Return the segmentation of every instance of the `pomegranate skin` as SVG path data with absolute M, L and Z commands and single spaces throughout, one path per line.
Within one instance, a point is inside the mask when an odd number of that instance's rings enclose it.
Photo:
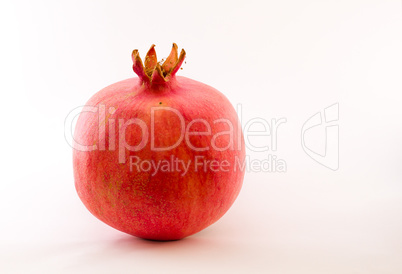
M 198 232 L 212 224 L 224 215 L 238 196 L 243 181 L 245 152 L 244 142 L 236 112 L 225 96 L 212 87 L 185 77 L 177 77 L 173 74 L 164 84 L 147 85 L 141 77 L 128 79 L 111 85 L 96 93 L 86 104 L 106 113 L 82 112 L 77 122 L 74 137 L 76 144 L 89 147 L 91 151 L 73 150 L 73 161 L 75 185 L 79 197 L 90 212 L 103 222 L 123 232 L 146 239 L 157 240 L 177 240 Z M 208 161 L 218 163 L 220 168 L 209 166 Z M 165 169 L 156 169 L 157 163 L 164 163 Z M 149 165 L 142 162 L 155 163 L 155 168 L 148 169 Z M 210 127 L 209 135 L 207 123 Z M 184 165 L 188 165 L 187 172 Z

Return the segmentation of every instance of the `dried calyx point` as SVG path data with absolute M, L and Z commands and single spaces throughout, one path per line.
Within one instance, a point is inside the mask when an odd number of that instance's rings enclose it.
M 180 68 L 185 58 L 186 52 L 182 49 L 178 57 L 178 48 L 174 42 L 170 54 L 162 64 L 158 63 L 155 49 L 155 45 L 152 45 L 146 55 L 144 65 L 140 57 L 137 49 L 132 52 L 133 68 L 134 72 L 138 75 L 141 80 L 146 83 L 165 83 L 169 81 L 176 73 Z

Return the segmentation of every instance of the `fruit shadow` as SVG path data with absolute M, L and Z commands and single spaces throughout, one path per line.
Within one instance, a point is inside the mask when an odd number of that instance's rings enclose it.
M 158 250 L 160 251 L 165 250 L 169 250 L 171 251 L 177 249 L 181 250 L 191 248 L 196 246 L 200 247 L 208 244 L 211 241 L 206 237 L 201 236 L 203 235 L 193 235 L 179 240 L 165 241 L 152 240 L 144 239 L 128 235 L 124 235 L 118 239 L 117 239 L 110 243 L 111 247 L 114 249 L 129 251 L 144 250 Z
M 178 258 L 185 258 L 189 261 L 193 261 L 195 257 L 202 256 L 200 257 L 222 254 L 228 254 L 237 248 L 231 240 L 224 237 L 220 237 L 218 231 L 214 231 L 213 229 L 207 229 L 196 234 L 179 240 L 171 241 L 159 241 L 147 240 L 127 235 L 123 235 L 117 239 L 108 243 L 108 252 L 127 255 L 132 254 L 148 256 L 149 255 L 155 256 L 161 258 L 169 258 L 173 259 Z

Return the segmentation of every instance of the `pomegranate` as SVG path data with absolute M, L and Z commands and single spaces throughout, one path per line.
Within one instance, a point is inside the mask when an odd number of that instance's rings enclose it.
M 176 240 L 196 233 L 212 224 L 222 217 L 232 205 L 240 191 L 244 175 L 245 146 L 240 124 L 235 110 L 224 95 L 212 87 L 185 77 L 175 76 L 187 55 L 183 49 L 179 56 L 177 47 L 174 43 L 171 52 L 164 62 L 158 62 L 153 44 L 148 52 L 143 63 L 137 49 L 132 52 L 133 68 L 138 77 L 127 79 L 108 86 L 97 93 L 87 102 L 85 110 L 80 113 L 75 129 L 73 159 L 75 186 L 80 199 L 91 213 L 105 223 L 123 232 L 142 238 L 156 240 Z

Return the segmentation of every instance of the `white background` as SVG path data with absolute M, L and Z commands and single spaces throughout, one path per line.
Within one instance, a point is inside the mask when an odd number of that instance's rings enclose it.
M 1 165 L 0 214 L 0 273 L 352 273 L 402 273 L 402 96 L 402 47 L 401 2 L 388 0 L 262 1 L 39 1 L 2 1 L 0 8 L 1 43 L 0 56 Z M 187 51 L 187 62 L 178 74 L 209 84 L 224 93 L 234 105 L 243 104 L 243 123 L 252 118 L 286 118 L 287 122 L 279 127 L 277 152 L 248 153 L 252 159 L 262 159 L 270 153 L 286 161 L 287 172 L 247 172 L 243 189 L 234 205 L 220 221 L 196 235 L 174 242 L 156 242 L 146 241 L 121 233 L 100 222 L 87 211 L 75 193 L 72 170 L 72 152 L 64 138 L 64 120 L 70 110 L 85 103 L 95 92 L 112 83 L 134 76 L 131 67 L 131 51 L 137 47 L 143 57 L 151 44 L 155 43 L 159 58 L 168 56 L 172 41 Z M 315 162 L 303 151 L 300 138 L 302 125 L 308 118 L 334 103 L 339 103 L 339 170 L 333 171 Z M 309 143 L 314 150 L 322 150 L 325 131 L 317 131 Z M 270 144 L 270 137 L 257 137 L 256 142 Z

